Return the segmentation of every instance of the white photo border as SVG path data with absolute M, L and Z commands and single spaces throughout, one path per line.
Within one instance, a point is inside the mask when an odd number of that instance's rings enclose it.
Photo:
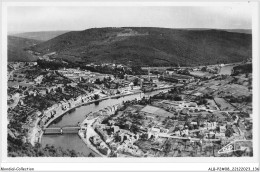
M 138 170 L 137 166 L 143 166 L 144 171 L 157 171 L 177 168 L 179 170 L 186 169 L 191 170 L 195 170 L 195 166 L 200 167 L 210 166 L 208 163 L 227 164 L 234 164 L 239 166 L 248 165 L 259 166 L 259 138 L 258 134 L 259 128 L 259 82 L 260 73 L 259 69 L 260 65 L 259 56 L 259 2 L 250 1 L 249 5 L 251 5 L 252 11 L 252 29 L 253 51 L 253 122 L 254 120 L 253 129 L 253 157 L 189 157 L 167 158 L 97 158 L 99 157 L 92 158 L 84 157 L 70 158 L 60 157 L 62 158 L 50 157 L 17 157 L 15 158 L 7 157 L 7 130 L 6 126 L 7 122 L 7 106 L 6 102 L 7 98 L 7 22 L 7 11 L 9 6 L 228 6 L 245 5 L 246 1 L 230 2 L 231 1 L 223 2 L 182 2 L 167 2 L 169 1 L 161 2 L 110 2 L 108 1 L 98 2 L 41 2 L 2 2 L 2 20 L 1 67 L 1 104 L 0 108 L 1 116 L 1 166 L 16 163 L 22 163 L 21 166 L 25 166 L 30 162 L 32 166 L 36 166 L 40 169 L 53 170 L 56 165 L 53 163 L 62 163 L 57 170 L 61 171 L 80 169 L 85 165 L 86 169 L 90 169 L 93 171 L 101 170 L 116 169 L 112 166 L 117 166 L 122 170 L 131 170 L 135 171 Z M 70 169 L 71 163 L 79 168 Z M 146 165 L 143 163 L 150 163 Z M 216 165 L 210 164 L 213 166 L 218 166 Z M 108 169 L 104 168 L 105 165 Z M 44 165 L 46 163 L 49 165 Z

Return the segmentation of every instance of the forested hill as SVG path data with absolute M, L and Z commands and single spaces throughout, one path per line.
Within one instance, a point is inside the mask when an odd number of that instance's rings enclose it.
M 36 57 L 25 51 L 25 49 L 29 47 L 40 43 L 41 41 L 30 39 L 23 38 L 12 36 L 8 36 L 8 47 L 7 45 L 8 53 L 8 61 L 11 62 L 17 62 L 17 61 L 21 62 L 25 62 L 36 61 L 37 59 Z
M 130 27 L 128 28 L 95 28 L 82 31 L 74 31 L 63 34 L 45 42 L 39 44 L 32 48 L 32 50 L 45 54 L 53 52 L 57 53 L 56 57 L 62 58 L 67 61 L 84 63 L 96 62 L 94 63 L 107 62 L 113 62 L 127 64 L 137 64 L 143 66 L 147 65 L 156 66 L 181 65 L 181 66 L 202 65 L 221 63 L 229 63 L 242 61 L 252 56 L 252 34 L 234 32 L 221 30 L 202 30 L 155 28 L 142 27 L 138 28 Z

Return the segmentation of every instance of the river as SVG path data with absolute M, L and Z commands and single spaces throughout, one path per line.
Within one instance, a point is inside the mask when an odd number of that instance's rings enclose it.
M 98 105 L 92 104 L 84 105 L 75 109 L 75 110 L 69 113 L 63 114 L 65 115 L 60 118 L 55 121 L 57 122 L 53 122 L 49 127 L 60 127 L 72 125 L 77 125 L 78 123 L 83 121 L 90 112 L 95 112 L 105 108 L 109 106 L 124 102 L 125 101 L 130 100 L 134 100 L 135 98 L 139 99 L 143 97 L 144 96 L 151 96 L 159 93 L 162 90 L 157 90 L 159 91 L 155 91 L 148 93 L 140 93 L 132 95 L 125 96 L 117 99 L 109 99 L 101 101 Z M 65 134 L 63 135 L 43 135 L 41 144 L 44 146 L 47 144 L 49 145 L 53 145 L 56 147 L 62 147 L 63 149 L 67 149 L 74 150 L 77 152 L 83 153 L 86 157 L 90 152 L 96 156 L 99 156 L 87 147 L 87 146 L 80 138 L 77 134 Z

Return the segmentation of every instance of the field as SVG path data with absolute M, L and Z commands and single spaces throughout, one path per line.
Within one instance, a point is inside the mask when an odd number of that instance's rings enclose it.
M 220 109 L 224 111 L 225 110 L 234 110 L 235 108 L 224 99 L 222 98 L 214 98 L 214 100 L 218 106 L 219 108 Z

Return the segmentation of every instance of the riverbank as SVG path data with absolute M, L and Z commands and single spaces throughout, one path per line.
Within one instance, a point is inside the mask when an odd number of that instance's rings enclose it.
M 175 87 L 177 86 L 167 86 L 169 87 L 156 88 L 155 87 L 153 91 L 163 90 L 168 89 L 170 89 Z
M 68 112 L 81 106 L 86 105 L 92 104 L 97 102 L 101 102 L 101 101 L 109 99 L 118 98 L 131 95 L 138 94 L 142 93 L 143 92 L 139 90 L 135 90 L 134 92 L 124 94 L 109 96 L 101 98 L 101 99 L 89 101 L 87 102 L 83 102 L 71 108 L 66 109 L 66 110 L 61 113 L 57 114 L 52 118 L 45 124 L 44 123 L 43 127 L 39 127 L 38 125 L 35 125 L 33 129 L 34 131 L 38 131 L 39 132 L 34 132 L 32 136 L 31 137 L 31 143 L 36 142 L 41 143 L 42 137 L 44 133 L 43 128 L 46 128 L 58 118 L 64 115 Z
M 90 104 L 98 102 L 109 99 L 125 97 L 126 96 L 138 94 L 143 93 L 141 90 L 131 90 L 130 92 L 132 93 L 128 93 L 116 95 L 104 97 L 100 99 L 86 102 L 83 102 L 73 107 L 68 109 L 57 115 L 56 115 L 47 122 L 44 126 L 44 128 L 46 128 L 54 121 L 58 118 L 62 116 L 68 112 L 72 110 L 81 106 Z M 156 88 L 150 92 L 161 90 L 170 89 L 175 87 L 173 86 L 167 86 L 169 87 Z
M 107 155 L 102 154 L 95 145 L 92 144 L 90 140 L 91 137 L 99 137 L 100 139 L 100 135 L 94 130 L 93 125 L 97 120 L 100 116 L 94 117 L 96 118 L 91 118 L 91 116 L 87 116 L 81 124 L 81 130 L 79 130 L 78 134 L 85 144 L 93 151 L 99 155 L 103 157 L 110 156 L 108 155 L 112 152 L 111 151 L 106 142 L 103 139 L 102 142 L 103 146 L 107 148 L 108 150 Z M 116 105 L 112 105 L 98 111 L 97 113 L 100 112 L 101 115 L 105 110 L 108 116 L 115 114 L 118 109 L 121 105 L 122 104 L 118 104 Z
M 167 86 L 162 88 L 156 88 L 159 90 L 155 90 L 151 92 L 143 93 L 142 91 L 138 90 L 132 90 L 131 94 L 127 93 L 120 96 L 120 98 L 116 98 L 112 99 L 111 97 L 114 97 L 119 95 L 110 96 L 98 100 L 94 100 L 90 102 L 82 104 L 81 106 L 72 108 L 68 110 L 75 109 L 68 115 L 64 115 L 64 113 L 63 112 L 64 117 L 56 123 L 55 124 L 51 123 L 50 125 L 55 125 L 52 127 L 60 127 L 68 125 L 76 125 L 80 122 L 81 124 L 86 118 L 86 114 L 90 114 L 106 108 L 106 107 L 111 106 L 122 103 L 124 101 L 133 100 L 137 98 L 138 99 L 144 96 L 150 96 L 155 94 L 159 94 L 160 90 L 166 90 L 171 88 Z M 58 147 L 62 147 L 65 149 L 72 149 L 81 152 L 82 148 L 85 152 L 89 153 L 86 149 L 94 153 L 95 153 L 92 146 L 92 148 L 88 148 L 87 143 L 85 143 L 78 134 L 76 138 L 75 135 L 65 135 L 49 136 L 43 135 L 43 131 L 39 137 L 40 137 L 39 142 L 44 145 L 48 144 L 52 144 Z M 97 102 L 100 101 L 100 103 L 95 105 L 94 102 Z M 71 143 L 70 139 L 73 139 L 73 146 Z M 96 154 L 96 156 L 100 156 L 101 155 Z M 111 109 L 115 109 L 113 108 L 108 108 Z M 55 121 L 54 118 L 53 121 Z
M 139 92 L 133 92 L 130 94 L 129 93 L 117 95 L 110 96 L 104 97 L 100 99 L 95 100 L 86 102 L 81 102 L 83 103 L 78 104 L 75 106 L 71 108 L 70 108 L 58 115 L 56 115 L 51 119 L 44 125 L 44 128 L 46 128 L 54 121 L 58 118 L 62 116 L 68 112 L 72 110 L 81 106 L 90 104 L 103 101 L 104 100 L 115 98 L 118 98 L 130 95 L 138 94 L 142 93 L 142 91 L 137 91 Z
M 90 137 L 94 135 L 95 131 L 94 130 L 91 126 L 95 121 L 97 118 L 90 120 L 89 121 L 87 117 L 82 123 L 81 126 L 81 128 L 84 128 L 85 126 L 85 124 L 87 124 L 87 128 L 86 126 L 85 131 L 83 130 L 79 130 L 78 134 L 83 141 L 87 146 L 90 149 L 102 157 L 106 157 L 106 156 L 100 153 L 95 146 L 93 146 L 89 140 Z M 84 136 L 85 134 L 86 136 L 86 137 Z M 87 133 L 84 133 L 85 132 Z

